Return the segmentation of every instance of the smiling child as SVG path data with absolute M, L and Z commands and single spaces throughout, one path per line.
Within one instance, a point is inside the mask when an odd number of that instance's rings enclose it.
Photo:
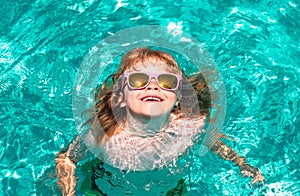
M 59 153 L 56 159 L 56 167 L 58 178 L 57 183 L 62 191 L 63 195 L 74 195 L 77 182 L 75 175 L 76 163 L 91 157 L 90 151 L 101 160 L 98 178 L 92 173 L 92 186 L 97 186 L 97 190 L 103 194 L 159 194 L 166 195 L 170 189 L 175 188 L 179 180 L 184 178 L 188 165 L 184 158 L 189 148 L 195 144 L 204 132 L 205 119 L 209 118 L 210 96 L 207 86 L 200 74 L 196 74 L 189 77 L 185 76 L 172 56 L 168 53 L 148 48 L 136 48 L 123 56 L 119 70 L 107 78 L 99 92 L 95 97 L 95 104 L 92 116 L 85 124 L 90 125 L 90 129 L 83 138 L 79 136 L 71 143 L 66 151 Z M 219 140 L 213 146 L 213 150 L 225 159 L 231 160 L 238 165 L 245 176 L 253 177 L 254 183 L 264 180 L 260 170 L 244 162 L 245 160 Z M 111 77 L 115 84 L 110 86 L 106 83 Z M 187 107 L 187 112 L 183 112 L 184 107 Z M 133 182 L 132 178 L 138 179 Z

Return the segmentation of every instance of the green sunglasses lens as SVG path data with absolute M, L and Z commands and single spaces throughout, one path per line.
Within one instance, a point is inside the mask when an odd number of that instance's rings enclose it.
M 167 89 L 175 89 L 177 87 L 178 81 L 177 77 L 169 74 L 163 74 L 158 76 L 158 82 L 161 87 Z
M 147 85 L 149 78 L 150 77 L 146 74 L 140 73 L 134 73 L 136 74 L 131 74 L 129 78 L 129 83 L 131 87 L 140 88 L 141 88 Z

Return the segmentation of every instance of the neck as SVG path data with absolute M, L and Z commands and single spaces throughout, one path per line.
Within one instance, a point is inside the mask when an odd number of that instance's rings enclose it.
M 154 134 L 160 132 L 164 130 L 168 127 L 169 121 L 169 115 L 168 113 L 157 117 L 145 116 L 139 116 L 134 114 L 129 111 L 127 111 L 126 119 L 125 130 L 136 135 L 145 136 Z

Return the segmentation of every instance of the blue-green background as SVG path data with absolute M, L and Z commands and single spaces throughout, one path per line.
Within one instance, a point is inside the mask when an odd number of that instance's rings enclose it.
M 242 178 L 238 168 L 210 153 L 203 157 L 196 157 L 192 172 L 192 179 L 195 184 L 193 194 L 222 195 L 299 195 L 300 189 L 299 154 L 300 138 L 299 134 L 300 120 L 300 4 L 299 0 L 219 0 L 147 1 L 137 0 L 133 1 L 91 0 L 83 1 L 75 0 L 52 1 L 40 0 L 24 1 L 0 0 L 0 155 L 0 195 L 36 195 L 36 182 L 46 169 L 53 167 L 55 154 L 77 134 L 72 112 L 72 89 L 76 73 L 83 58 L 91 48 L 107 36 L 126 28 L 142 25 L 156 25 L 167 26 L 173 23 L 203 44 L 213 57 L 223 77 L 227 95 L 227 112 L 225 124 L 222 131 L 234 139 L 226 143 L 248 159 L 249 163 L 259 166 L 266 176 L 265 186 L 252 187 L 249 178 Z

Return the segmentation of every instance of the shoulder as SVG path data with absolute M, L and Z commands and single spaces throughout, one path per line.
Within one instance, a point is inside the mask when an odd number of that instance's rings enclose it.
M 206 118 L 205 116 L 198 116 L 200 117 L 190 118 L 181 118 L 173 120 L 170 121 L 170 129 L 173 130 L 178 133 L 189 134 L 196 134 L 200 132 L 203 132 L 203 128 L 205 124 Z
M 170 124 L 178 125 L 182 124 L 183 125 L 202 125 L 204 126 L 206 120 L 206 116 L 200 115 L 202 116 L 194 117 L 188 117 L 172 118 L 170 120 Z

